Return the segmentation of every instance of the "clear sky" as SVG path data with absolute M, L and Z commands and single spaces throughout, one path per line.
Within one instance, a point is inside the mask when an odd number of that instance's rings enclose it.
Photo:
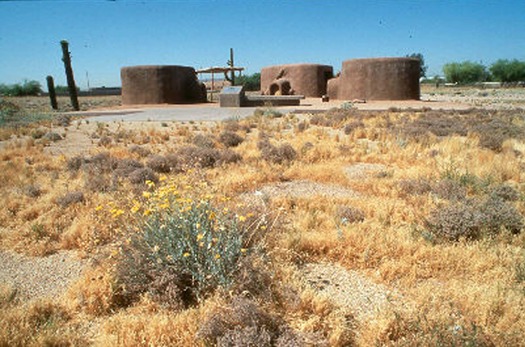
M 500 58 L 525 60 L 525 0 L 360 0 L 209 0 L 137 1 L 133 0 L 97 1 L 0 1 L 0 83 L 18 83 L 26 79 L 39 81 L 45 87 L 45 77 L 52 74 L 57 85 L 66 85 L 60 42 L 64 39 L 69 41 L 75 78 L 79 87 L 86 89 L 89 75 L 90 86 L 120 86 L 120 67 L 135 65 L 183 65 L 196 67 L 224 66 L 229 58 L 229 48 L 234 47 L 236 65 L 246 67 L 246 73 L 260 72 L 261 67 L 278 64 L 307 62 L 332 65 L 335 72 L 340 70 L 342 61 L 355 58 L 401 56 L 412 53 L 423 53 L 428 69 L 427 75 L 442 74 L 442 67 L 446 62 L 470 60 L 488 65 Z

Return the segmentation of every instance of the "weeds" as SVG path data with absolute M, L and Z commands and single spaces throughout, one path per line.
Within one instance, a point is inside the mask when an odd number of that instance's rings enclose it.
M 284 143 L 279 146 L 275 146 L 270 143 L 269 140 L 261 140 L 257 145 L 261 153 L 263 159 L 276 164 L 282 164 L 289 163 L 296 159 L 297 153 L 293 147 L 289 143 Z

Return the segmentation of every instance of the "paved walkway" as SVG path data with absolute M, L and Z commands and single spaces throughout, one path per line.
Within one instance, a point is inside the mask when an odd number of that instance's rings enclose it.
M 162 122 L 167 121 L 219 121 L 234 118 L 243 118 L 252 115 L 256 109 L 255 107 L 229 108 L 222 108 L 216 103 L 210 103 L 208 104 L 180 105 L 143 105 L 126 108 L 122 106 L 117 108 L 102 110 L 104 109 L 71 113 L 77 116 L 87 116 L 89 120 L 102 122 L 125 121 L 137 122 L 154 121 Z M 407 101 L 371 101 L 364 103 L 354 103 L 354 107 L 364 110 L 387 110 L 392 107 L 403 109 L 411 108 L 418 109 L 424 108 L 439 109 L 464 109 L 470 107 L 468 104 L 431 101 L 409 100 Z M 296 112 L 304 113 L 327 110 L 336 107 L 340 107 L 344 101 L 331 101 L 327 103 L 322 103 L 319 98 L 307 98 L 298 106 L 271 107 L 283 113 Z

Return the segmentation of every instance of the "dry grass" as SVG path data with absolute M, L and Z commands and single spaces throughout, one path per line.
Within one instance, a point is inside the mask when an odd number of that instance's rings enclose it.
M 232 120 L 219 124 L 179 124 L 167 127 L 149 122 L 141 128 L 126 123 L 102 125 L 80 123 L 75 136 L 97 137 L 89 148 L 79 153 L 58 155 L 52 149 L 71 139 L 72 124 L 65 139 L 51 144 L 30 135 L 39 126 L 46 132 L 53 126 L 45 123 L 16 129 L 17 137 L 0 143 L 0 198 L 5 208 L 0 210 L 0 247 L 32 255 L 45 255 L 61 249 L 75 249 L 96 264 L 70 289 L 63 306 L 52 302 L 23 302 L 12 288 L 1 287 L 0 345 L 80 344 L 133 346 L 152 345 L 242 345 L 241 341 L 252 341 L 260 345 L 335 346 L 406 345 L 522 345 L 525 338 L 525 234 L 522 229 L 525 212 L 525 165 L 524 120 L 522 112 L 473 110 L 467 112 L 409 111 L 368 112 L 352 110 L 333 110 L 321 116 L 289 115 L 268 118 L 261 114 L 242 120 Z M 242 265 L 229 288 L 220 288 L 187 306 L 161 304 L 167 293 L 140 291 L 132 301 L 124 302 L 118 270 L 123 249 L 143 219 L 146 198 L 157 193 L 171 180 L 177 180 L 180 198 L 204 191 L 243 223 L 272 215 L 266 235 L 250 241 L 265 251 L 251 263 Z M 305 287 L 298 277 L 303 263 L 333 263 L 400 295 L 401 305 L 383 307 L 368 320 L 356 320 L 358 310 L 346 309 L 314 288 Z M 484 213 L 470 230 L 461 214 Z M 90 332 L 87 322 L 94 320 L 100 328 Z M 157 292 L 170 287 L 158 282 Z M 463 230 L 472 231 L 475 237 L 459 233 Z M 104 135 L 106 146 L 97 145 Z

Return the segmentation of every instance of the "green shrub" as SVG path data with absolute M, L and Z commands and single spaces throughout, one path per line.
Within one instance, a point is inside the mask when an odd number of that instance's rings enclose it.
M 173 308 L 191 305 L 204 298 L 220 287 L 226 289 L 232 287 L 245 259 L 254 248 L 250 243 L 256 233 L 266 230 L 266 221 L 259 219 L 247 225 L 247 216 L 236 215 L 225 209 L 217 208 L 209 196 L 201 196 L 194 199 L 180 196 L 176 185 L 170 184 L 159 188 L 153 193 L 145 192 L 146 202 L 143 206 L 134 210 L 138 217 L 139 232 L 129 241 L 129 245 L 124 250 L 124 257 L 118 267 L 119 279 L 121 290 L 122 302 L 131 303 L 144 293 L 149 293 L 154 300 Z
M 484 81 L 488 78 L 488 73 L 485 66 L 481 64 L 469 61 L 463 61 L 465 62 L 458 63 L 454 62 L 445 64 L 443 68 L 443 71 L 447 81 L 451 83 L 455 83 L 464 84 Z
M 505 82 L 514 82 L 525 81 L 525 61 L 512 60 L 500 59 L 491 65 L 489 69 L 493 76 L 496 81 Z
M 26 80 L 21 84 L 19 83 L 10 85 L 0 84 L 0 94 L 7 96 L 36 96 L 42 93 L 41 84 L 37 81 L 32 80 L 30 81 Z
M 242 75 L 235 78 L 235 84 L 244 86 L 244 89 L 248 91 L 259 91 L 261 87 L 260 79 L 261 77 L 260 73 L 255 73 L 251 75 Z

